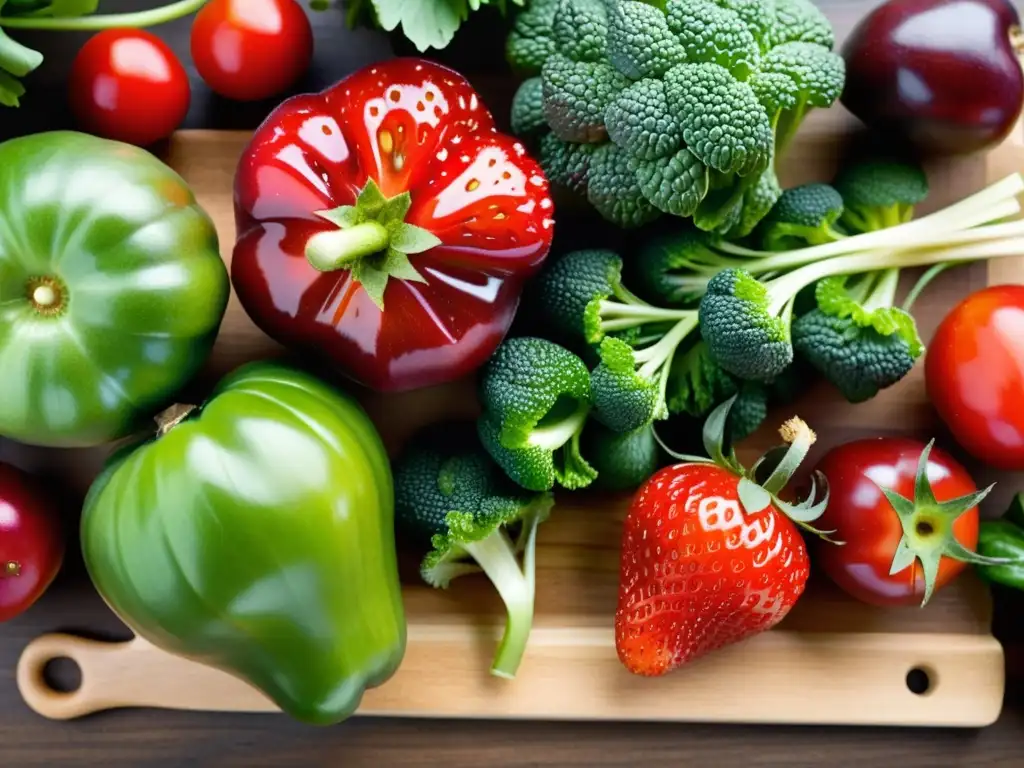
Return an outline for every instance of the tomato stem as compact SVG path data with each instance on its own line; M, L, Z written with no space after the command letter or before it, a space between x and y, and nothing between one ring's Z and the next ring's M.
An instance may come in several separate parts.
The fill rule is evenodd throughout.
M323 272L332 271L348 267L359 260L377 253L388 247L390 238L388 230L378 222L370 220L362 222L351 227L338 229L317 233L308 240L305 253L308 261L316 269Z
M67 17L0 17L0 27L27 29L61 31L93 31L114 28L138 28L166 23L198 11L208 0L179 0L164 6L149 10L129 13Z

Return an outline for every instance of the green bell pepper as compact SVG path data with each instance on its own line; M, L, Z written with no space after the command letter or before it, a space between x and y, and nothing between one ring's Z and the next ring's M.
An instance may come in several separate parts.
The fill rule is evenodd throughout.
M305 372L270 362L249 363L224 378L200 408L171 409L155 436L115 453L86 496L80 535L87 570L101 596L134 632L164 650L227 671L251 683L296 720L317 724L338 723L356 710L365 689L382 684L397 670L406 650L406 629L394 536L394 490L387 452L372 422L356 401Z
M138 148L75 132L48 132L0 143L0 372L0 434L25 443L59 447L95 446L134 433L172 398L201 368L211 352L231 291L227 270L220 256L216 229L183 179L154 156Z
M998 565L982 565L976 566L979 575L990 582L1004 585L1014 589L1024 590L1024 494L1018 494L1000 519L980 522L977 552L987 557L1010 559L1014 562Z

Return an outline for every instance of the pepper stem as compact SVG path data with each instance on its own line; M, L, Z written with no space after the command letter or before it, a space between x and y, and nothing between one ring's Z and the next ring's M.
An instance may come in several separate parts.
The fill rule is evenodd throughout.
M954 525L962 515L975 508L990 492L993 486L959 497L940 502L936 500L927 473L929 456L934 444L933 440L926 445L920 456L915 480L914 497L909 499L886 487L878 485L901 522L903 535L896 548L889 572L891 576L910 568L909 577L914 581L917 577L917 564L924 580L924 590L921 608L926 605L934 592L942 558L946 557L957 561L978 565L1003 565L1014 563L1013 559L985 557L964 547L955 536Z
M319 271L328 272L348 267L359 260L384 250L389 245L389 234L387 229L376 221L365 221L346 229L336 229L318 233L309 239L306 246L306 256L310 264Z

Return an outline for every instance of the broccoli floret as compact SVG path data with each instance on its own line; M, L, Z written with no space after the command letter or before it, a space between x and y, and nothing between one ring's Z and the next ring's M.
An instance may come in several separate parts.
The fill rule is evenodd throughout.
M657 79L644 79L633 84L622 91L610 104L605 114L605 124L609 135L615 143L638 160L653 160L674 154L683 141L683 129L667 100L665 83Z
M781 251L839 240L846 234L835 227L844 210L844 200L836 189L825 183L807 183L784 191L758 228L762 247L770 251Z
M924 350L914 319L908 312L893 306L900 270L892 269L860 276L850 289L844 276L823 279L815 288L817 308L792 321L793 348L839 390L849 402L858 403L874 397L879 391L901 381L911 369Z
M669 374L673 360L679 348L698 327L697 311L690 311L655 341L643 346L633 346L616 337L604 337L599 348L600 362L591 372L591 386L593 407L597 419L614 431L623 432L635 430L653 421L668 418L669 412L666 397Z
M547 519L554 502L550 492L531 493L512 485L482 449L471 428L457 423L430 426L416 435L393 465L396 536L415 545L424 554L420 567L421 578L435 588L447 588L453 579L482 571L489 578L506 606L507 616L504 634L493 659L491 673L504 678L515 678L531 632L534 614L536 537L538 526Z
M657 469L659 460L659 447L655 438L652 425L648 424L633 432L614 432L596 421L589 421L583 435L584 450L599 474L593 487L615 491L630 490L636 488L649 478Z
M684 414L695 417L703 417L717 405L736 394L739 388L737 380L721 368L711 355L705 343L701 340L694 344L684 353L676 356L670 369L666 403L671 414Z
M552 30L556 13L562 0L530 0L526 8L518 12L506 41L506 58L513 70L522 75L539 75L544 62L556 49Z
M631 82L606 62L575 61L557 52L547 59L542 70L543 113L548 126L561 140L579 143L596 143L605 141L607 137L604 121L604 114L610 102Z
M915 207L925 199L930 191L925 171L917 164L884 160L868 160L844 167L834 180L834 187L843 199L844 210L840 223L851 231L863 233L896 226L910 221L913 217Z
M704 164L722 173L745 175L762 171L767 166L772 144L772 132L767 113L760 106L750 86L736 79L723 67L714 63L679 64L667 72L664 78L667 104L678 115L686 145Z
M622 228L629 229L641 226L652 221L659 215L659 211L643 194L632 164L634 160L627 152L610 141L596 147L589 157L587 177L587 200L604 218Z
M841 57L833 51L831 26L814 7L791 0L778 5L772 0L604 0L605 14L581 0L564 0L550 18L554 48L543 65L542 109L547 128L564 142L597 144L585 181L576 185L599 214L621 227L637 227L663 215L692 219L698 228L729 237L746 237L782 194L772 166L786 142L812 108L831 105L838 97L846 74ZM551 153L551 168L541 152L541 163L550 178L562 176L564 151ZM519 135L532 135L535 123L516 119L525 126Z
M775 10L775 22L768 32L773 46L791 42L802 42L813 43L829 49L834 47L834 31L827 18L811 0L774 0Z
M721 368L711 355L705 343L701 339L683 354L678 354L673 361L669 375L667 402L670 414L683 414L695 418L703 418L715 407L736 395L736 399L729 415L729 432L734 440L742 440L757 429L767 416L768 390L759 383L739 381Z
M591 157L598 145L564 142L552 133L547 133L540 139L538 157L550 183L560 185L576 193L586 193L587 181Z
M775 297L766 285L747 272L737 269L724 269L710 280L700 304L699 315L701 333L715 359L723 369L743 379L758 381L769 381L784 370L792 361L793 355L790 334L790 326L793 296L783 290Z
M591 483L597 474L579 453L579 440L592 406L589 370L580 358L560 345L538 337L513 337L504 341L482 369L479 388L483 411L478 421L478 431L485 448L511 479L523 487L535 491L550 490L556 483L568 489L583 488Z
M685 53L680 41L669 28L665 14L658 8L642 2L613 2L613 16L609 29L607 49L610 61L618 70L635 81L647 77L657 78L661 76L677 63L685 59Z
M541 77L533 77L524 81L517 90L512 103L511 118L511 129L517 136L526 137L546 129L546 124L543 109L543 91Z

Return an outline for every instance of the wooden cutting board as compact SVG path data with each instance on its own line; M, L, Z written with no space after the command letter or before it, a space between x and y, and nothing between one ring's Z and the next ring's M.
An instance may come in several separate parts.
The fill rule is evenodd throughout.
M499 600L483 577L464 577L442 592L406 578L404 597L409 625L409 647L400 670L389 682L366 693L357 715L484 718L605 719L979 727L992 723L1001 711L1004 687L1003 649L991 634L991 604L987 589L970 573L942 592L926 609L876 609L851 601L816 573L800 603L777 629L711 655L662 679L632 677L617 661L613 637L620 529L628 497L587 492L563 495L538 537L536 626L517 679L508 682L487 674L504 615ZM103 643L65 634L38 637L24 651L16 674L25 703L45 718L66 719L120 707L262 712L275 709L263 695L226 673L166 654L139 639L124 643ZM739 455L747 462L778 441L774 427L797 410L820 435L811 460L833 444L868 435L905 434L927 439L942 432L925 398L920 365L907 379L866 404L851 406L825 385L818 385L797 407L771 414L765 428L742 444ZM197 131L177 134L169 145L165 159L185 177L218 225L224 259L230 261L233 239L232 176L247 134ZM392 452L420 425L452 416L470 416L477 411L471 380L396 396L363 395L363 400ZM934 210L1024 166L1020 129L997 152L929 165L933 193L921 211ZM782 171L784 184L829 179L849 136L851 120L839 108L812 116L787 157L798 159ZM1024 276L1024 262L1017 258L953 270L938 279L914 308L925 340L956 300L989 282L1019 282ZM233 296L216 347L203 378L203 387L244 361L277 355L281 349L257 330ZM56 451L13 448L21 465L57 468L72 489L83 493L110 450ZM48 687L43 672L49 660L70 657L81 669L81 687L65 694ZM928 687L912 691L907 677Z

